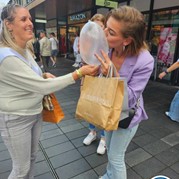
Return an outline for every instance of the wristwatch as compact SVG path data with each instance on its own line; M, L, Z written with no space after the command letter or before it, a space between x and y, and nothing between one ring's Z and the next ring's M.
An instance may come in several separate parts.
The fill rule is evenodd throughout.
M163 71L167 74L170 72L167 72L167 69Z

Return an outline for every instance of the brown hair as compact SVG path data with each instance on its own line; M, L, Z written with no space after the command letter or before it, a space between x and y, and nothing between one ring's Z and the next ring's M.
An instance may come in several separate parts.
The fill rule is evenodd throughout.
M101 14L96 14L92 16L91 21L99 21L103 23L104 25L105 23L105 16Z
M124 26L123 27L122 32L121 32L124 38L132 37L132 42L128 45L126 47L124 51L125 54L132 55L137 55L142 49L146 49L148 48L145 42L146 26L145 24L143 15L136 9L132 7L126 6L120 6L120 7L116 9L112 9L108 14L106 19L107 19L108 21L109 17L113 17L116 20L123 23Z

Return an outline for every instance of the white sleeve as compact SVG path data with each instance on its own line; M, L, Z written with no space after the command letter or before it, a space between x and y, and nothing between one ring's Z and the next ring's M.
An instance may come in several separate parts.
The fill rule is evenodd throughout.
M27 64L16 57L7 57L2 63L0 67L1 68L0 73L0 80L2 81L18 88L33 92L35 92L44 95L60 90L66 87L71 84L72 84L76 83L72 76L72 72L66 75L54 78L44 79L33 71Z

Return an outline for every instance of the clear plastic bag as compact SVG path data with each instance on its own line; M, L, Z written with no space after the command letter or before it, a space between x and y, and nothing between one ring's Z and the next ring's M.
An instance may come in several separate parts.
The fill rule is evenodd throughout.
M105 34L103 30L97 23L90 21L88 21L83 27L80 34L80 53L83 61L88 64L95 65L100 65L100 63L96 57L95 58L95 53L102 57L101 52L102 49L105 53L108 53L109 48Z

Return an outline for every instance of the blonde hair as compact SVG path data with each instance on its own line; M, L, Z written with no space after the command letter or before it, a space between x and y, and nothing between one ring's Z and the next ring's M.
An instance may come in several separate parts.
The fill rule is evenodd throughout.
M148 48L145 42L146 27L144 19L144 16L136 9L132 7L126 6L120 6L120 7L116 9L112 9L108 14L106 19L108 20L111 17L118 21L118 22L122 22L124 26L121 32L124 38L126 38L131 37L132 41L130 44L125 47L124 53L128 55L138 55L141 50L144 49L148 49Z
M9 4L2 9L1 18L2 22L1 27L2 25L0 35L0 47L9 47L20 53L20 54L24 56L24 49L23 49L17 45L16 45L15 41L14 41L10 31L8 29L5 23L7 21L11 23L13 22L15 18L16 10L19 8L24 8L23 6L16 4Z
M94 14L90 20L93 21L99 21L103 23L104 25L105 23L105 16L101 14L95 14L95 16Z

